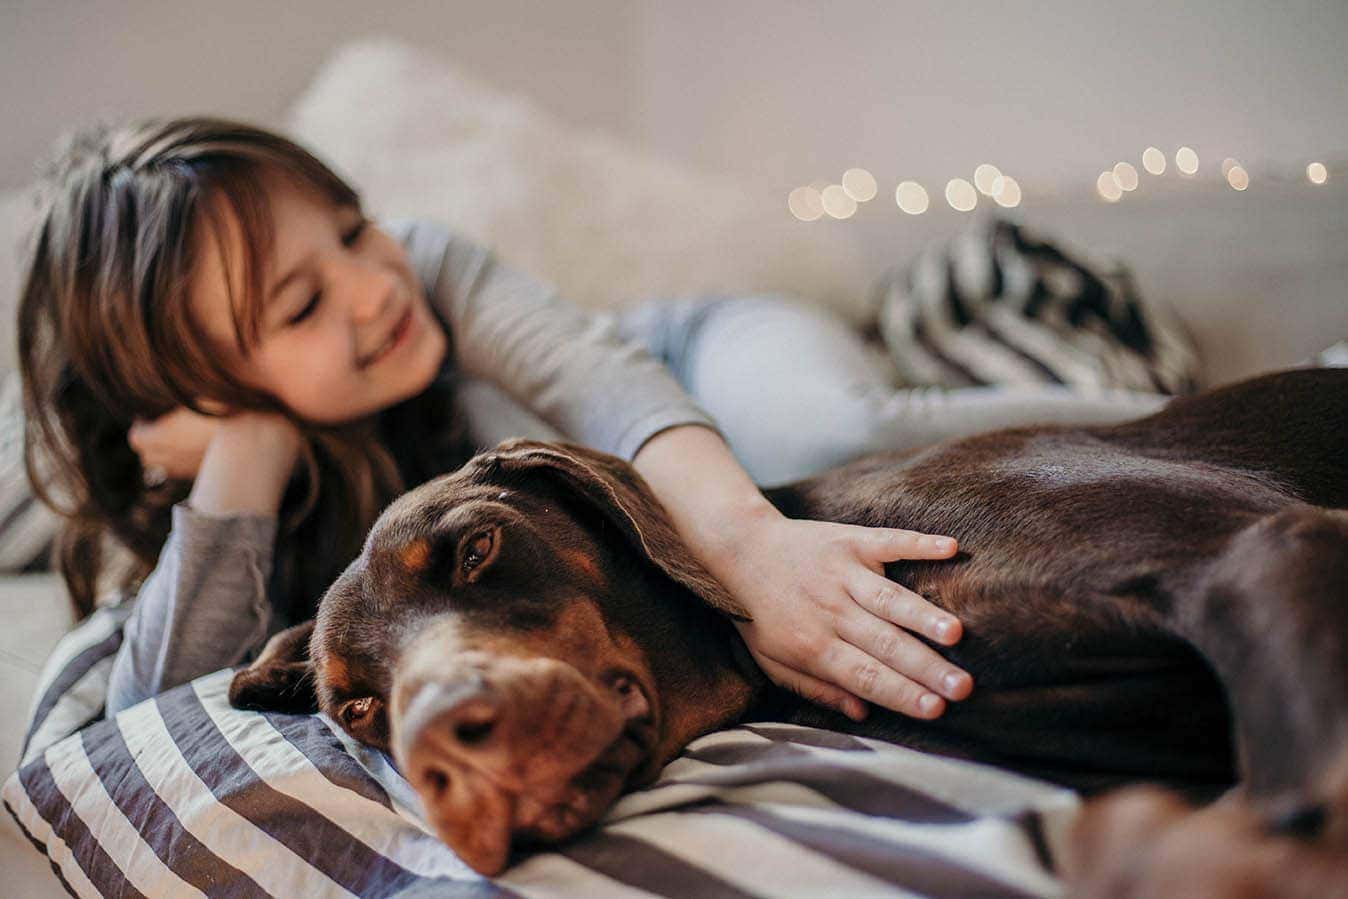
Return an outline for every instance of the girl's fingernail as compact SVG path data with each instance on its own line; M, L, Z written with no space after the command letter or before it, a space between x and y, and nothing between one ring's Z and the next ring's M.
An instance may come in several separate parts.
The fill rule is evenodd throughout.
M919 708L925 713L929 714L933 712L938 708L941 701L935 694L928 693L923 695L919 700Z
M960 685L962 679L960 675L952 672L944 676L943 680L943 684L946 690L950 692L956 691Z
M950 538L938 538L936 541L936 546L939 551L949 551L953 549L955 545L955 541Z

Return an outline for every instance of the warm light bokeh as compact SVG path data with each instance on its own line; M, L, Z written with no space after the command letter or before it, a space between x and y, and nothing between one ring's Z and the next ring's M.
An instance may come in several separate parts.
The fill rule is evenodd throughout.
M876 180L867 170L859 168L851 168L844 173L841 184L846 193L855 201L864 202L871 200L876 196L878 188Z
M833 184L825 188L821 194L821 200L824 212L836 219L848 219L857 211L857 203L845 190L841 184Z
M1018 206L1022 198L1021 190L1017 181L1009 176L1001 176L999 188L994 194L994 201L1006 208L1012 208Z
M950 206L958 211L966 212L972 210L976 207L978 194L974 186L968 180L957 178L949 181L946 186L945 197Z
M1136 168L1127 162L1119 162L1113 168L1112 172L1119 187L1124 191L1134 191L1139 185L1139 176Z
M1112 171L1106 170L1099 175L1096 183L1097 191L1102 198L1109 202L1117 202L1122 196L1123 191Z
M984 162L976 167L974 173L974 184L978 191L988 196L996 196L995 183L1002 173L996 166Z
M929 195L922 185L914 181L908 180L900 183L896 189L895 196L898 207L904 212L911 215L920 215L929 209Z
M817 220L824 213L820 192L811 186L803 186L791 191L788 197L788 206L791 212L797 219L807 222Z

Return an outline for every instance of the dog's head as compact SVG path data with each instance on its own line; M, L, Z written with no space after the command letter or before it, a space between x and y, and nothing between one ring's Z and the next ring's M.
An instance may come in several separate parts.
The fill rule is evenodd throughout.
M518 440L472 459L463 469L414 489L389 506L374 525L359 556L327 591L315 622L283 633L231 685L231 701L243 708L320 709L362 743L389 751L420 796L437 833L475 870L492 875L505 867L513 840L553 843L595 822L625 788L648 781L691 736L737 713L748 693L715 652L713 609L734 617L747 616L683 547L653 496L630 467L616 458L575 446ZM676 708L678 695L723 709Z

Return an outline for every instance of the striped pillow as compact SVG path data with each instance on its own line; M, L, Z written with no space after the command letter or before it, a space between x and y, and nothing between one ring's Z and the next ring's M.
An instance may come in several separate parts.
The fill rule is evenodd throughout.
M992 218L963 231L949 246L926 250L912 264L883 275L874 292L880 334L906 384L948 387L1065 385L1084 390L1119 389L1175 394L1193 391L1200 368L1194 343L1180 319L1163 306L1142 300L1126 267L1088 264L1013 222Z
M428 831L413 792L382 754L355 744L325 718L237 711L226 702L230 671L217 672L133 707L111 720L100 720L101 692L130 604L126 603L100 612L62 641L44 674L22 767L4 786L3 802L73 895L244 895L383 896L397 893L572 896L661 895L1055 895L1054 850L1079 803L1071 792L986 767L820 730L777 724L754 724L705 736L665 769L656 785L622 798L597 830L554 850L523 856L501 877L486 883Z

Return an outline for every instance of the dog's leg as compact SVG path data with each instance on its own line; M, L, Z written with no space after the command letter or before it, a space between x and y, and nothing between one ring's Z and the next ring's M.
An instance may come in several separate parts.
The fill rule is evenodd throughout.
M1180 600L1173 610L1176 628L1200 649L1212 665L1228 693L1235 720L1237 750L1245 784L1252 796L1267 797L1301 788L1321 777L1348 745L1348 510L1335 511L1297 504L1262 519L1237 534L1187 600Z
M1176 600L1172 623L1206 655L1229 694L1244 782L1241 789L1200 810L1156 787L1135 787L1092 801L1074 827L1063 863L1065 894L1074 897L1125 899L1173 895L1272 896L1306 899L1348 896L1348 512L1297 505L1261 519L1237 534L1194 589Z

